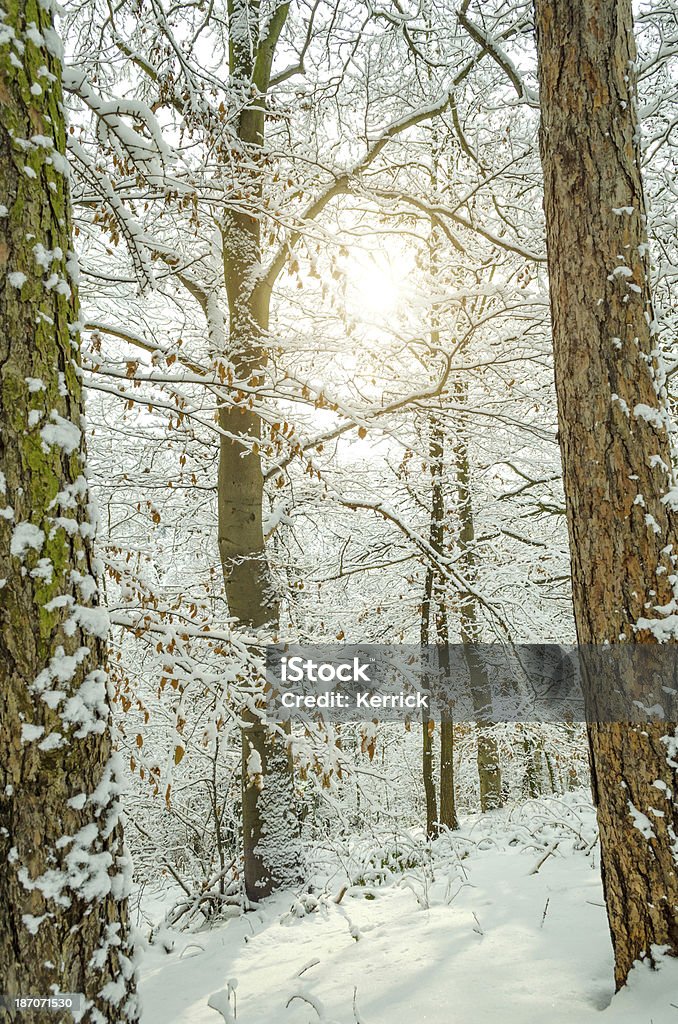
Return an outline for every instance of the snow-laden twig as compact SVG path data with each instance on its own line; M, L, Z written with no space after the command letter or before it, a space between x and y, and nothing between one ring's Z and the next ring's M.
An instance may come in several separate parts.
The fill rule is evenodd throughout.
M538 860L532 869L528 873L528 875L533 875L537 874L542 866L546 861L550 857L555 853L562 840L556 840L545 852Z

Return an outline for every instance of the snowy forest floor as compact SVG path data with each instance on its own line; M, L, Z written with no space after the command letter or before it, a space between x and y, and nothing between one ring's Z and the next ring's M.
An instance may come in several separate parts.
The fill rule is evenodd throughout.
M638 964L623 992L613 996L612 954L602 896L594 812L583 792L557 799L543 799L489 814L464 818L460 830L427 845L414 831L398 830L318 845L311 856L318 884L313 895L282 891L256 910L192 933L161 930L142 961L143 1024L219 1024L234 1018L243 1024L419 1024L489 1024L501 1018L507 1024L678 1024L678 962L664 960L657 972ZM168 894L144 898L145 917L160 920Z

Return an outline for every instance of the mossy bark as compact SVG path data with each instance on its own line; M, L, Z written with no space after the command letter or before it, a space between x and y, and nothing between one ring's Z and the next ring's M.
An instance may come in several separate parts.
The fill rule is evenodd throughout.
M119 785L111 753L105 671L105 621L99 608L92 551L93 519L86 483L76 285L74 279L59 47L48 5L34 0L3 0L4 18L0 24L0 535L0 871L0 973L2 991L11 997L52 995L56 991L82 993L85 1021L134 1021L137 1013L126 898L128 864L118 814ZM37 1013L38 1020L73 1020L70 1012ZM25 1014L9 1009L9 1019L25 1020Z

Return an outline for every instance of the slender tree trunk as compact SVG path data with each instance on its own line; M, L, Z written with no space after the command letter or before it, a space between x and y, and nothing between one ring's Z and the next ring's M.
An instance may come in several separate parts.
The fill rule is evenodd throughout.
M457 434L453 448L458 496L457 510L459 521L458 541L462 557L460 567L469 579L475 574L474 525L465 419L462 413L457 425ZM460 639L465 647L465 656L469 667L474 707L485 709L491 700L489 681L482 660L475 656L472 645L478 642L477 616L474 598L467 596L462 599L460 614ZM485 811L501 806L501 779L497 744L481 717L477 722L477 762L481 809ZM443 426L431 417L431 467L439 463L439 475L433 479L433 515L441 525L435 538L432 519L431 543L442 552L445 544L444 533L446 510L442 480L444 445ZM429 267L432 279L436 281L439 271L439 230L432 220L429 238ZM439 141L434 127L433 134L431 170L430 175L432 191L436 193L439 182ZM440 310L435 304L432 309L431 347L434 352L440 346ZM467 389L462 381L454 384L455 399L462 404L466 399ZM453 728L449 722L446 744L452 744Z
M454 782L454 722L448 719L441 723L440 785L440 809L439 824L444 827L453 830L459 827L457 815Z
M491 689L487 671L481 657L476 656L474 645L479 642L479 628L475 597L466 594L462 599L460 611L460 633L470 674L473 704L476 712L477 758L481 811L487 811L501 807L503 802L500 763L497 743L486 720L487 708L491 706ZM457 512L459 520L458 544L462 555L460 567L467 579L472 580L476 574L475 533L465 416L461 414L454 446L457 488ZM460 404L465 405L467 398L467 387L462 381L455 384L455 396Z
M459 826L456 808L454 765L454 721L447 715L441 722L440 763L440 808L439 825L449 829L457 829ZM438 607L437 624L438 645L440 654L440 664L443 678L450 678L449 640L446 608L442 605Z
M540 139L543 169L559 427L570 538L575 619L580 643L654 642L663 636L675 641L668 614L674 606L673 579L677 550L673 501L665 499L673 482L664 397L657 374L648 268L645 205L639 167L639 134L635 94L635 52L630 0L535 0L542 117ZM621 987L635 958L652 956L656 944L678 953L678 885L675 844L678 831L675 725L646 724L638 727L618 722L589 726L593 786L600 827L604 887L614 951L616 983Z
M429 456L431 471L431 499L430 542L432 550L441 555L444 551L446 510L443 478L445 449L444 428L435 413L429 415ZM440 793L438 826L454 829L458 828L454 776L454 723L448 710L443 715L440 725ZM435 609L434 623L442 678L449 678L449 635L445 585L435 570L431 567L429 607ZM434 282L439 272L439 230L432 219L429 237L429 271ZM439 159L439 141L436 129L433 128L430 179L433 193L438 189ZM440 345L440 308L434 304L431 313L431 349L436 352Z
M428 838L433 838L437 835L438 819L436 792L434 777L434 762L433 745L434 723L424 712L422 718L422 770L424 786L426 807L426 834ZM426 657L430 639L431 602L433 583L433 567L429 565L426 572L424 599L422 603L421 624L421 641L422 655Z
M268 87L273 54L289 5L283 4L269 23L266 39L254 45L252 41L260 39L259 5L251 0L232 0L229 10L231 28L230 81L253 98L240 114L236 129L241 148L241 187L252 201L251 211L228 211L222 225L225 284L229 302L229 355L239 379L252 387L262 383L266 369L266 336L268 329L270 293L257 282L262 260L259 210L262 198L261 155L265 129L265 94ZM262 641L272 638L278 623L278 602L273 590L263 531L264 484L260 453L261 419L244 404L220 409L220 426L230 436L221 436L218 484L218 539L229 611L242 625L261 631ZM256 901L269 895L276 887L298 880L298 822L295 810L293 764L288 739L268 729L255 714L250 714L242 738L242 803L245 888L249 899Z
M0 44L0 817L0 977L8 997L84 993L83 1021L115 1022L138 1019L126 900L130 865L124 849L117 804L121 783L111 749L105 666L106 615L99 607L92 550L93 520L86 481L75 264L72 252L59 49L49 4L31 0L4 0ZM55 1011L50 1020L72 1020L71 1012ZM24 1020L27 1014L9 1009L9 1019Z
M523 747L525 757L524 764L524 776L523 789L527 796L533 799L539 797L543 791L543 743L532 735L524 734Z
M454 765L454 721L447 715L441 722L440 767L440 825L449 829L457 829L459 824L456 809ZM436 631L438 643L440 665L443 678L450 678L450 660L448 620L444 597L441 592L438 600L436 614Z
M432 549L439 554L443 554L444 538L445 505L443 485L444 439L443 429L433 414L430 418L430 461L432 480L430 542ZM454 722L446 715L441 722L440 787L440 825L452 829L458 828L454 782ZM434 623L442 678L449 678L449 632L445 588L433 572L432 599L435 610Z
M433 741L435 726L433 721L425 717L422 721L422 767L426 806L426 838L433 838L437 835L438 817L436 790L434 776L434 764Z

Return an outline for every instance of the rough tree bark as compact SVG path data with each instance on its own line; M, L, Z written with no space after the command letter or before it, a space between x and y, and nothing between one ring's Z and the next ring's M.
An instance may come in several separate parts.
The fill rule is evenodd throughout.
M253 387L262 382L266 364L266 335L269 323L270 288L259 280L262 262L260 212L262 196L261 158L265 131L265 109L274 52L290 6L284 2L269 20L262 39L259 4L250 0L233 0L229 3L230 83L248 99L237 121L242 192L250 197L252 209L227 212L222 225L225 283L229 305L229 355L239 379ZM261 419L244 404L238 407L222 406L219 425L231 436L222 435L218 479L218 541L229 611L242 625L261 631L264 641L277 629L278 609L267 559L263 523L264 481L260 455ZM298 825L294 805L294 778L291 752L285 739L264 726L254 714L243 731L242 782L242 813L245 886L249 900L256 901L269 895L276 887L296 880L298 871ZM229 438L242 436L242 444Z
M129 869L118 814L119 779L109 737L105 666L106 616L99 607L92 552L93 518L85 473L75 260L71 250L71 230L61 86L60 44L52 23L52 5L36 0L2 0L0 27L0 822L0 974L3 992L12 997L72 992L84 994L83 1020L112 1021L138 1019L126 899ZM72 1020L70 1011L51 1014L52 1021ZM23 1020L26 1014L9 1009L9 1019Z
M639 167L639 132L635 101L635 51L630 0L535 0L542 116L540 138L543 170L559 428L570 538L575 619L580 643L652 642L675 638L673 577L676 559L676 519L669 494L672 478L664 399L657 370L648 269L644 198ZM678 953L678 885L675 854L678 814L676 795L677 744L674 725L632 725L613 721L589 726L593 786L600 827L604 887L614 951L616 984L621 987L635 958L653 957L653 946L662 945Z

